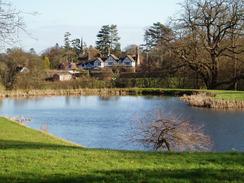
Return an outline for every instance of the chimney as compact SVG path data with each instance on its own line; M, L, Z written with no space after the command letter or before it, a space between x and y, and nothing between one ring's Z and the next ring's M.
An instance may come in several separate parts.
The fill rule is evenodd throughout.
M90 50L88 48L87 52L88 60L92 59L91 58Z
M111 48L109 46L108 51L108 56L112 55L111 54Z
M141 63L140 58L140 49L138 45L136 48L136 64L138 67Z

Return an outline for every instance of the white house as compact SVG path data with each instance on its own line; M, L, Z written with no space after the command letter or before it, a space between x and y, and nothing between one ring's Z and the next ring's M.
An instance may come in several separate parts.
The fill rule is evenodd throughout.
M73 77L71 73L67 72L60 72L53 75L53 80L56 81L67 81L72 80Z
M121 67L130 67L134 68L140 65L140 53L139 48L137 48L137 52L135 56L128 55L122 58L119 58L112 54L108 55L109 56L105 59L101 59L100 57L93 59L85 61L81 61L81 63L77 65L79 68L84 69L92 69L108 67L120 66Z
M82 69L89 69L100 68L104 68L105 64L103 60L100 58L97 58L89 60L87 62L79 64L78 67Z
M106 59L104 63L106 63L104 65L105 67L109 67L118 66L119 64L120 59L115 56L116 55L110 54L107 59Z
M94 62L94 67L97 68L104 68L105 67L105 63L104 62L101 58L97 58Z
M20 73L25 73L23 74L28 73L31 71L26 67L18 66L16 69L16 71Z
M136 61L131 57L133 56L127 55L125 58L121 59L120 65L126 67L136 67Z

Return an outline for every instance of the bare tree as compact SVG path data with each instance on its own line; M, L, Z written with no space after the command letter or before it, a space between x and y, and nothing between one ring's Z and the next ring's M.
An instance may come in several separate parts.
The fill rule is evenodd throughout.
M17 40L18 34L20 30L24 30L25 25L22 17L22 13L13 8L11 4L0 0L0 46L2 46L6 44L8 45L11 44Z
M181 151L206 151L210 149L211 145L211 141L209 137L203 133L203 127L197 126L186 120L182 120L175 118L164 118L161 113L158 113L156 119L148 122L148 118L141 120L134 126L132 131L133 135L130 137L133 142L138 142L148 147L152 147L154 150Z
M237 79L244 78L244 73L235 74L226 81L221 81L219 78L219 66L223 57L228 56L230 52L237 54L243 53L243 44L241 49L233 49L233 43L230 38L231 36L235 35L235 40L243 37L244 4L242 0L187 0L183 5L184 13L178 21L177 25L178 25L177 29L180 30L180 34L177 47L177 52L181 60L186 63L189 67L200 75L209 89L213 89L221 85L236 82Z

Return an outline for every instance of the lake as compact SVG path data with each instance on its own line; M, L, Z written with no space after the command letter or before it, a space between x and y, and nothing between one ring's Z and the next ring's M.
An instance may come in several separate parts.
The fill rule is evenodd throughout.
M232 111L227 112L223 111L216 111L209 109L194 108L187 105L178 98L174 97L142 96L101 97L97 96L62 96L58 97L45 97L29 98L13 99L9 98L0 100L0 115L11 116L22 116L33 119L28 125L32 128L39 129L44 126L48 126L48 132L65 139L92 148L101 148L131 150L148 150L140 144L131 144L126 137L132 125L138 118L154 112L160 110L169 115L180 115L182 119L187 119L199 125L204 125L205 133L210 136L214 144L213 151L223 152L224 151L244 151L244 112Z

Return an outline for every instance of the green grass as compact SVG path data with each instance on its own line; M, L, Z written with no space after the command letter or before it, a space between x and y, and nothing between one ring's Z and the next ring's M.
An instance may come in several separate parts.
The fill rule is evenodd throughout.
M0 182L6 183L11 182L90 182L140 182L210 182L244 182L244 154L238 153L166 153L134 152L88 149L79 147L70 143L46 134L25 127L4 118L0 118Z
M223 91L219 90L221 91L210 91L212 92L216 95L215 98L217 99L232 100L243 101L244 99L244 91Z
M143 95L144 94L150 93L153 94L162 94L175 96L176 95L191 94L197 92L208 92L214 94L216 99L233 100L244 100L244 91L237 91L219 90L205 90L187 89L179 89L161 88L130 88L129 91L133 91Z

